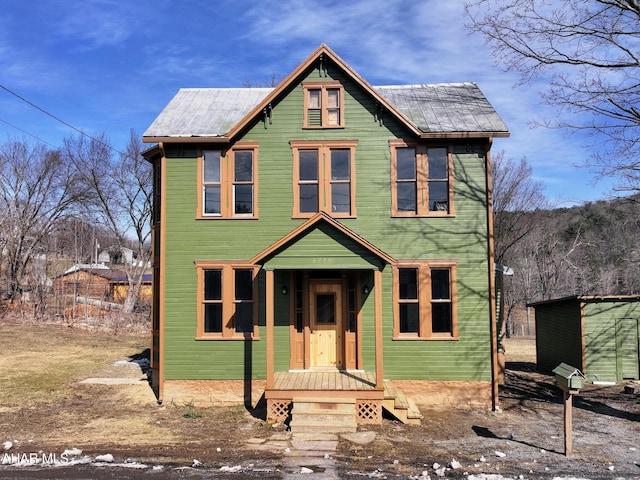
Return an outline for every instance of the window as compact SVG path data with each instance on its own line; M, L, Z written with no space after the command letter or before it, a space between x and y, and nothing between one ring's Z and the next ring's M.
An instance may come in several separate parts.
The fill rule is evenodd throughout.
M457 331L455 301L456 295L455 266L450 264L437 264L422 262L413 264L400 264L394 267L394 339L457 339Z
M252 265L216 264L205 262L196 262L198 287L197 338L202 339L244 339L248 335L256 338L258 333L256 321L257 304L256 297L257 292L255 286L258 268Z
M428 147L424 145L412 145L401 140L390 141L392 164L392 216L424 216L453 214L451 173L452 169L451 155L446 147Z
M294 165L294 217L309 217L320 211L325 211L333 216L342 217L355 217L355 149L357 141L340 141L324 143L320 145L316 142L299 141L290 143L293 149Z
M316 82L303 84L304 96L304 128L340 128L344 126L344 98L342 85L338 82Z
M200 184L198 202L198 218L256 218L256 171L257 145L249 144L236 144L233 148L227 151L219 150L204 150L200 159L199 172Z

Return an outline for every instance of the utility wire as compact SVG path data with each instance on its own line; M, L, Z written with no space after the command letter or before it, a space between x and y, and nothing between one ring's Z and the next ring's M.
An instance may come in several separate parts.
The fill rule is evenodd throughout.
M0 117L0 122L10 126L19 131L34 138L40 142L41 142L50 146L55 149L58 148L52 144L29 132L5 120L1 118Z
M1 84L0 83L0 88L48 116L68 127L86 137L97 142L106 147L122 155L127 155L110 145L96 138L95 138L58 117L52 114L25 98L8 88ZM18 130L23 131L19 127ZM36 136L29 133L32 136Z

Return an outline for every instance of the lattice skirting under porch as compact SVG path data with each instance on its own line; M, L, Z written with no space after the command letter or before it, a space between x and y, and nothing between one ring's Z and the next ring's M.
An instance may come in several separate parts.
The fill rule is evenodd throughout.
M272 422L287 422L290 418L292 407L292 399L267 399L267 421Z
M357 400L356 402L357 424L382 424L382 401L378 400Z

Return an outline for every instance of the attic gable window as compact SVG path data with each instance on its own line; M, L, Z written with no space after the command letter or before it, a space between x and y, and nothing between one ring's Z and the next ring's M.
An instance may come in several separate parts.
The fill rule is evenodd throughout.
M304 96L304 128L342 128L344 125L344 103L343 86L338 82L314 82L303 84Z
M228 150L204 150L199 158L198 175L198 203L197 218L207 219L224 218L257 218L256 203L257 144L239 143Z
M453 215L453 208L452 155L447 147L432 147L421 144L415 144L401 140L390 141L392 166L391 170L392 196L392 216L434 216Z

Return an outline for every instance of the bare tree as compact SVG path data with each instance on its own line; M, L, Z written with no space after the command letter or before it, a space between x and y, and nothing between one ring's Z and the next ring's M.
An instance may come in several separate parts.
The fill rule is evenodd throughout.
M541 76L549 80L549 88L544 94L547 103L561 107L563 114L560 120L549 125L577 130L586 129L592 133L603 134L610 151L594 158L590 165L598 168L601 175L613 176L619 180L618 188L622 190L640 190L640 123L640 82L639 78L640 56L638 45L640 38L640 2L636 0L475 0L466 3L465 8L471 30L482 33L498 61L508 70L519 73L523 84Z
M518 247L539 225L535 212L547 208L548 202L543 193L544 186L542 182L534 180L531 167L524 157L518 162L506 156L504 152L498 152L492 159L495 262L517 270L516 276L510 279L502 278L502 310L497 327L499 348L502 348L502 338L509 329L513 310L527 301L526 290L514 287L516 282L522 282L521 278L529 273L522 270L521 251Z
M129 142L124 152L119 152L116 156L107 138L103 135L73 137L65 140L65 152L82 173L82 182L91 193L90 200L86 203L92 216L111 231L118 243L117 248L131 247L134 252L135 260L125 265L129 286L123 308L124 313L132 312L138 300L144 274L150 259L150 227L152 184L152 168L141 155L142 144L137 134L132 129Z
M66 164L58 151L49 150L42 144L32 144L24 140L11 140L0 147L0 226L2 249L6 271L6 295L13 300L19 300L24 287L28 284L31 288L43 287L46 278L45 257L48 252L45 245L65 217L73 213L73 206L86 194L81 184L77 183L77 172L72 165Z
M493 199L495 250L495 258L497 263L509 263L509 256L511 249L536 227L535 217L530 214L536 210L549 208L548 202L543 193L544 186L542 182L534 180L532 169L524 157L518 163L510 158L502 151L492 157Z

